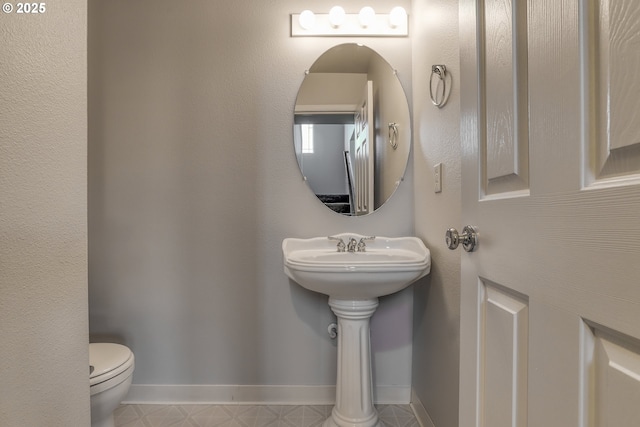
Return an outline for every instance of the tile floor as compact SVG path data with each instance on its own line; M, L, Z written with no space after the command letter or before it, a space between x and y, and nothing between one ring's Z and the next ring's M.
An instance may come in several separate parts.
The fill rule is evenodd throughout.
M321 427L323 422L331 413L332 406L284 406L214 405L201 404L179 405L146 405L121 405L114 413L116 427ZM409 405L376 405L383 427L420 427Z

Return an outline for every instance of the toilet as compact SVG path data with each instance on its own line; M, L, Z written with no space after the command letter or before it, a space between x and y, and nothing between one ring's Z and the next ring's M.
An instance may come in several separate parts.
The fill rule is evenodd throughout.
M91 427L114 427L113 413L126 395L130 387L134 368L134 356L130 349L123 345L112 343L89 343L90 365L90 395L91 417Z

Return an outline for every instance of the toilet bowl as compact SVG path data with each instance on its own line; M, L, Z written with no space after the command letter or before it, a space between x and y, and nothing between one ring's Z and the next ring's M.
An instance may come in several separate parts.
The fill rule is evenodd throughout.
M123 345L111 343L89 343L90 363L90 394L91 416L91 427L114 427L113 413L126 395L130 387L134 368L134 356L130 349Z

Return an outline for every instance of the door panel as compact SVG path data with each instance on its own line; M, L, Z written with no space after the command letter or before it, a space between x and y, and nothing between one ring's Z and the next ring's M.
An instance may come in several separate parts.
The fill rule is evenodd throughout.
M634 150L639 150L640 95L627 96L640 88L639 62L640 4L637 0L535 0L526 1L460 0L461 77L462 214L464 223L479 228L479 248L473 253L462 252L460 427L516 426L521 427L640 427L640 242L640 164Z
M637 425L640 418L640 358L640 341L589 322L585 322L585 338L583 342L584 350L583 373L587 387L584 399L585 407L589 409L585 414L586 426L632 426Z
M503 287L481 280L479 317L478 322L479 327L480 383L483 397L482 408L484 422L481 426L492 427L517 427L526 426L527 418L528 323L528 305L525 297L515 295Z
M585 5L580 26L584 28L583 52L585 72L589 79L585 88L588 115L584 123L586 133L591 135L588 144L592 150L585 150L586 153L594 152L590 167L594 172L587 177L587 183L608 178L636 174L640 171L640 110L638 103L640 96L640 81L637 77L637 71L640 67L640 3L636 0L589 0Z
M527 8L525 2L513 2L509 0L486 0L478 16L482 28L490 28L492 31L483 31L482 37L484 41L480 59L482 66L479 77L483 80L484 91L483 144L483 160L484 192L489 195L527 189L528 185L528 139L527 62L526 49ZM518 55L513 56L514 48Z

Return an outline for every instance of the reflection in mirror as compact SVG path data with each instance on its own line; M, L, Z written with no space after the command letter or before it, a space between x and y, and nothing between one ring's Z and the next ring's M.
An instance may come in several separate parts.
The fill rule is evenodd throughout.
M405 172L411 144L410 119L406 97L394 70L383 58L370 48L355 44L343 44L332 48L319 57L310 69L299 90L295 106L294 129L294 148L301 171L311 190L330 209L346 215L365 215L374 211L386 202L401 182Z

